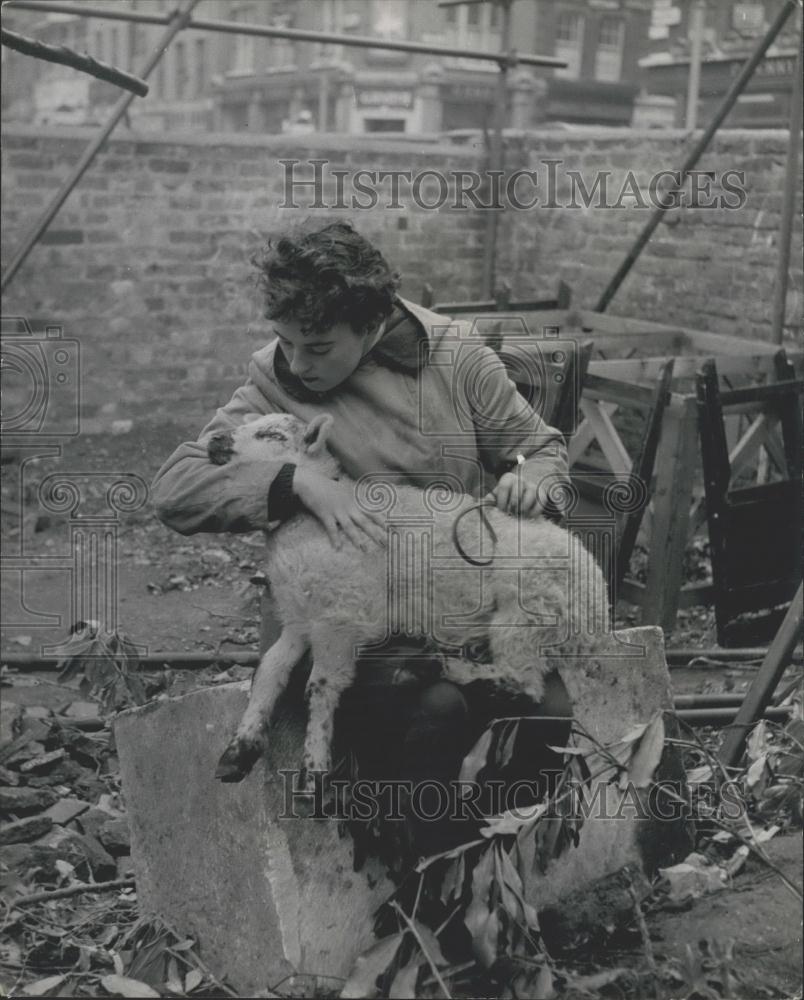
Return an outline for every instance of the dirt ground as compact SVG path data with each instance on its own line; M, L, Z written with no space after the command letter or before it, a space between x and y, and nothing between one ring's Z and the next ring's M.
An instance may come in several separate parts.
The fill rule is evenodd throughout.
M181 441L196 436L196 427L176 426L138 427L128 434L84 436L65 443L59 455L30 461L25 453L5 453L2 483L2 533L5 557L2 578L3 661L16 654L45 652L64 641L73 620L69 564L70 526L67 515L43 511L37 499L37 484L50 473L103 475L87 478L81 516L101 512L109 481L121 473L135 474L148 484L164 458ZM118 516L117 539L118 626L145 654L172 651L255 651L258 634L258 590L248 581L259 568L262 544L259 534L182 537L158 523L147 502L139 510ZM698 900L684 912L652 911L647 914L655 961L665 973L664 996L801 997L801 903L770 869L750 859L732 888ZM621 982L595 988L591 996L636 996L647 959L644 945L633 923L590 951L568 952L562 960L579 975L620 966L632 971ZM81 697L74 685L64 686L51 674L10 673L2 690L4 731L20 713L59 713ZM675 694L746 690L753 668L735 663L728 667L689 666L672 672ZM693 609L683 614L667 645L697 647L714 646L713 620L709 609ZM768 854L794 884L802 885L801 831L789 830L768 843ZM729 942L734 942L733 957L727 964L735 982L725 985L718 976L714 954ZM173 676L171 692L215 679L221 670L212 668L202 674ZM622 607L618 623L634 624L635 609ZM104 789L116 792L112 763ZM118 862L118 875L128 872L125 855ZM8 568L8 556L20 558Z

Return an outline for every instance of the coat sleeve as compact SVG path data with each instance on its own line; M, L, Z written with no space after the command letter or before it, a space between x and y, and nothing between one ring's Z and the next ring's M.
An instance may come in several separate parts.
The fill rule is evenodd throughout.
M484 346L477 346L472 349L477 352L469 366L465 366L469 376L461 381L474 424L479 456L486 470L498 478L500 466L516 462L518 453L526 458L520 472L528 483L543 489L557 482L568 482L569 476L566 442L560 431L548 425L520 394L502 362L492 349Z
M200 532L227 532L238 533L275 528L281 522L268 519L268 491L279 468L256 467L242 463L212 464L209 460L204 440L210 434L229 430L265 414L278 411L249 378L245 384L236 390L231 399L202 430L198 440L181 444L166 461L157 473L151 488L151 500L158 518L169 527L184 535Z

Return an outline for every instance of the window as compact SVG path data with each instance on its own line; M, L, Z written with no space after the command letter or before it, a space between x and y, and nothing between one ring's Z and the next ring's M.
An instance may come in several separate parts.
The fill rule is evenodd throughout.
M555 56L567 60L567 68L554 70L556 76L571 78L576 78L580 77L583 33L583 20L579 14L563 12L558 15L556 23L556 38L554 50Z
M371 7L370 33L380 38L388 40L402 40L410 36L408 22L410 7L408 0L373 0ZM367 49L365 55L366 61L370 63L407 63L410 59L410 54L395 50Z
M754 35L762 32L765 25L765 12L763 3L735 3L732 8L732 28L742 34Z
M196 38L195 43L194 66L194 77L193 96L198 96L205 90L206 70L205 64L206 52L206 38Z
M291 40L277 37L270 40L268 55L268 68L279 68L293 65L295 56L294 44ZM279 28L291 28L292 16L285 14L273 17L270 22L272 26Z
M155 87L156 95L160 100L164 100L166 96L165 91L165 54L163 53L156 67L156 78Z
M457 49L466 48L475 48L490 51L498 51L501 44L501 25L500 10L497 4L487 0L487 2L465 4L445 9L445 31L443 36L432 40L442 44L454 45ZM487 70L496 73L497 67L492 63L466 63L460 55L445 59L446 65L457 67L465 65L475 70Z
M177 41L174 43L175 49L175 87L174 91L176 99L181 100L187 96L188 75L187 70L186 47L185 41Z
M402 39L406 37L407 17L407 0L374 0L372 20L374 32L379 36L386 39Z
M343 33L344 19L343 0L319 0L322 17L322 31L328 33ZM317 59L340 63L344 58L344 50L343 46L325 43L316 43Z
M619 19L610 17L603 17L600 22L599 31L598 46L595 58L595 78L599 80L616 81L620 79L622 66L624 24Z
M391 132L405 132L406 128L406 119L399 119L377 118L375 119L365 119L364 124L366 133Z
M234 52L231 70L235 73L249 74L255 72L256 53L254 36L239 34L234 36ZM257 20L254 7L250 4L234 8L231 15L232 20L243 23L255 22Z

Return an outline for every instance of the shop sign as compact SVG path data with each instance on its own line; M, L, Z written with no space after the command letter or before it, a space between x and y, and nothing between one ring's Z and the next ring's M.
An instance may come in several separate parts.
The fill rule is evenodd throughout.
M403 109L413 108L413 95L412 90L392 89L366 89L357 91L357 104L361 107L387 107Z

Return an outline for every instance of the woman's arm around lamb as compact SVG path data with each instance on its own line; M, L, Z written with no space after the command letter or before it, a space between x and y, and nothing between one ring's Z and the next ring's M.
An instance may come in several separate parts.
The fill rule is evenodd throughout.
M257 530L270 530L280 522L268 520L268 493L279 468L234 463L214 464L210 462L206 442L211 435L232 430L236 427L259 416L277 411L249 377L245 384L236 390L231 399L202 430L198 440L181 444L166 461L157 473L151 488L152 503L159 519L169 527L184 535L200 532L227 532L240 533Z

